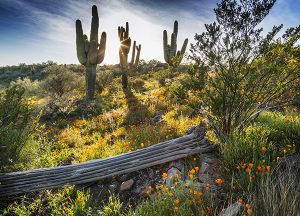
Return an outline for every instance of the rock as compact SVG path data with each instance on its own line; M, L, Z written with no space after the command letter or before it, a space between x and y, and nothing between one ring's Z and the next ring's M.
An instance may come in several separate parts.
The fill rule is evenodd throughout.
M202 162L201 165L199 172L201 174L202 174L206 171L209 166L209 164L205 162Z
M163 116L167 111L168 110L161 110L157 112L155 116L151 119L151 123L154 124L155 124L161 121Z
M236 216L240 213L242 205L239 203L235 203L231 205L225 209L222 210L220 214L220 216Z
M117 185L113 183L108 186L110 191L115 192L117 187Z
M129 190L131 189L134 183L134 181L135 180L132 179L128 180L124 182L123 181L120 187L120 191L124 191Z
M175 182L176 174L181 175L181 172L179 171L180 170L174 167L172 167L172 168L168 170L167 175L168 173L168 177L166 179L165 178L166 184L170 185L174 183Z
M183 171L184 169L184 162L181 160L176 160L178 161L174 161L170 162L168 167L170 170L173 166L174 167L178 169L180 170L178 171Z

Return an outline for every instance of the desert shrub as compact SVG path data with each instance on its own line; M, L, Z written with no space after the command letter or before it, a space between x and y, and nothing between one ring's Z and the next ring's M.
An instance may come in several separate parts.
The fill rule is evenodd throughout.
M74 190L74 186L69 186L57 192L50 191L46 190L47 191L41 192L33 201L28 198L24 197L20 202L15 202L12 204L5 210L3 215L12 215L10 214L19 215L60 215L77 216L81 216L90 215L92 210L90 206L90 193L78 190ZM30 200L32 202L27 202Z
M195 64L190 64L192 65L189 65L187 73L188 73L188 76L186 76L182 83L186 89L191 90L197 91L201 91L205 84L206 73L205 75L204 71L206 70L204 70L199 66Z
M290 114L284 115L283 114L276 112L265 112L260 115L256 121L258 123L262 125L266 128L270 130L270 132L267 138L269 142L271 142L277 146L279 148L295 148L294 150L298 152L300 152L300 117L296 115L288 115Z
M187 90L181 82L182 81L174 81L167 87L168 95L170 98L178 100L183 100L187 98L188 96L188 92Z
M82 83L83 77L81 77L77 74L67 69L66 67L58 65L53 65L48 67L47 66L46 71L47 77L44 82L44 89L54 98L60 98L64 96L66 94L71 92L80 86L81 81Z
M108 70L100 71L102 70L98 71L97 69L96 87L96 89L99 93L103 93L102 92L106 87L110 85L114 77L113 78L113 74L112 71Z
M137 78L134 80L133 80L131 84L133 89L135 89L137 91L142 90L144 86L145 82L143 79Z
M260 160L261 150L262 147L266 147L267 149L270 147L270 143L268 141L268 137L271 131L261 126L254 125L250 126L241 134L237 132L233 132L227 139L227 143L221 144L221 151L225 162L228 167L234 170L236 166L241 163L258 161Z
M165 184L157 185L153 187L149 186L146 193L149 195L149 199L138 204L134 210L130 210L126 215L131 216L137 216L141 215L145 216L162 215L160 216L181 215L217 215L218 210L216 205L218 204L213 194L208 192L211 184L207 184L205 189L200 187L197 181L198 175L199 167L195 167L189 171L187 179L183 181L181 175L173 176L175 185L171 187ZM165 179L168 173L163 173Z
M121 216L123 215L122 210L122 204L119 198L112 194L109 198L108 203L106 203L102 209L101 214L101 215L106 216Z
M0 95L0 170L6 170L13 165L17 164L20 160L20 156L21 152L25 145L29 140L36 126L36 123L31 116L31 110L26 102L23 97L25 90L24 88L16 85L12 87L7 89L4 93Z
M22 86L24 88L24 92L23 96L26 97L36 96L41 94L41 89L40 82L36 80L31 80L30 78L26 77L24 78L18 78L17 80L13 81L10 83L10 87L17 86Z

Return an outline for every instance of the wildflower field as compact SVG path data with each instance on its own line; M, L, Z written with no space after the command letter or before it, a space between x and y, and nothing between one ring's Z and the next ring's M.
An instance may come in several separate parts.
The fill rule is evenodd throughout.
M300 58L300 26L288 28L280 33L282 26L276 26L268 33L263 34L259 26L277 1L221 0L213 10L217 21L203 26L203 32L196 33L192 42L185 39L181 49L177 51L178 20L175 21L169 44L167 30L162 31L163 52L165 63L155 60L145 61L139 57L144 55L142 47L130 38L129 23L118 27L119 64L101 64L110 45L106 40L106 32L98 36L99 20L97 5L93 5L90 38L84 34L85 19L75 21L76 48L79 64L60 64L50 61L39 64L24 64L0 67L0 194L5 185L5 178L10 178L9 173L78 164L97 159L102 159L128 153L193 133L200 128L205 129L205 144L215 147L213 152L193 154L180 159L97 181L23 194L17 197L0 198L0 215L58 215L79 216L92 215L115 216L201 216L211 215L300 216L300 94L299 90ZM141 162L135 159L132 164ZM128 60L129 52L132 59Z

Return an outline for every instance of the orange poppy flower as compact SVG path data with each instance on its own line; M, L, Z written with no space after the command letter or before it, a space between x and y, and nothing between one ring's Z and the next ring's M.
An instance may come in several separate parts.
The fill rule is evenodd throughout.
M218 178L219 179L215 179L217 180L215 181L217 185L221 185L222 183L222 179Z

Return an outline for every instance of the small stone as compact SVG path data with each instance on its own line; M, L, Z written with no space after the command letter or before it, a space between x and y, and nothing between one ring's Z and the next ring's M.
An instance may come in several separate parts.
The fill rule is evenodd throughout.
M179 171L180 170L174 167L172 167L172 168L168 170L167 175L168 173L168 176L165 181L166 181L166 184L170 185L174 183L176 178L176 174L179 175L181 175L181 172Z
M117 185L115 184L111 184L108 186L110 191L115 192L117 187Z
M179 171L183 171L184 167L184 162L181 160L176 160L178 161L174 161L170 162L169 166L167 167L170 169L173 167L178 169Z
M135 180L132 179L128 180L124 182L123 181L120 187L120 191L124 191L129 190L131 189L134 183L134 181Z
M205 162L202 162L201 167L199 173L202 174L206 171L209 166L209 164Z
M154 124L155 124L161 121L163 116L167 111L165 110L160 110L162 111L158 111L155 116L151 119L151 123Z
M241 210L241 204L237 203L235 203L231 205L225 209L222 210L220 214L220 216L237 216Z

